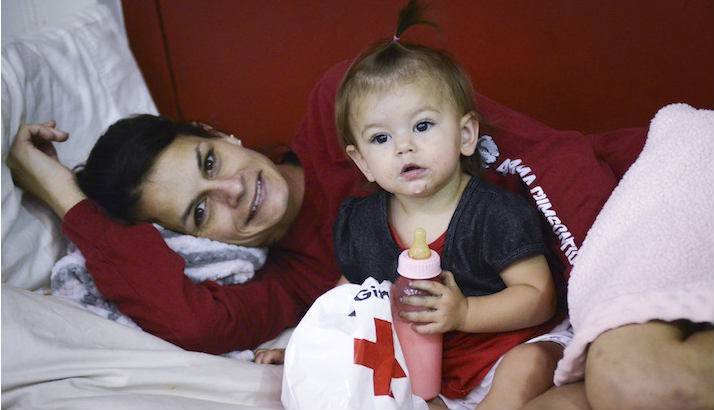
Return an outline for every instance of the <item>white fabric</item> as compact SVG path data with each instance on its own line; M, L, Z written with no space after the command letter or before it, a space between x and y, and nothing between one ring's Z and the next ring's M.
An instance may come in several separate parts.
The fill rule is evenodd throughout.
M153 224L162 235L168 246L186 261L185 273L193 282L198 283L210 280L226 285L243 283L253 278L255 271L263 266L267 258L268 248L262 247L248 247L225 243L206 238L170 231L157 224Z
M22 123L40 122L55 119L59 128L70 133L70 141L57 145L60 160L66 165L72 167L83 161L96 140L110 124L122 117L139 112L156 113L156 109L128 46L124 31L106 6L96 5L69 18L63 26L15 38L2 46L2 282L29 289L49 286L50 270L66 247L59 228L59 222L50 210L23 196L22 191L13 185L5 159L17 131Z
M639 157L624 176L601 211L583 243L569 281L568 300L574 336L556 370L555 381L558 386L583 379L587 346L603 332L626 324L643 323L656 319L670 321L678 319L714 323L714 275L711 270L714 256L714 182L714 111L695 109L685 104L674 104L662 108L652 120L646 143Z
M64 300L2 285L2 409L85 410L225 409L282 409L280 402L282 366L263 365L200 353L185 351L156 337L96 316ZM272 343L270 347L285 346L284 337L281 343Z
M362 285L344 284L329 291L318 298L295 329L286 349L282 395L282 402L287 410L360 410L364 409L385 410L427 410L426 403L420 398L411 394L408 372L402 351L393 328L389 294L391 283L387 281L379 282L369 277ZM380 364L380 374L387 375L381 383L373 369L356 363L358 352ZM385 331L379 339L377 326ZM375 345L370 348L359 348L366 345Z

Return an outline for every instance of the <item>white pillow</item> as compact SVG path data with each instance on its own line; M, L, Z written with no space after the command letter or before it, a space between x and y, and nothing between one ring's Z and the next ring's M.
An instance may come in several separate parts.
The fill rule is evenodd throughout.
M58 128L70 133L70 141L56 145L61 162L70 167L83 162L97 139L111 123L122 117L136 113L156 113L157 111L128 45L124 31L106 6L98 4L76 14L62 26L19 37L3 45L2 56L2 282L28 289L35 289L48 286L51 267L64 253L66 245L59 228L59 221L48 208L38 203L14 186L5 161L14 136L22 123L42 122L52 119L56 120Z

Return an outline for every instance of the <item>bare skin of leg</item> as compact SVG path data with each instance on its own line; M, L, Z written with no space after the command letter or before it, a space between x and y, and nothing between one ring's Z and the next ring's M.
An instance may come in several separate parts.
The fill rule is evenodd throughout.
M595 410L626 409L656 409L714 410L714 329L710 326L697 325L684 321L669 323L656 321L643 324L627 325L604 333L593 342L587 356L585 382L552 389L529 403L523 409L532 410L578 410L591 408Z
M562 357L563 347L557 343L549 342L537 342L517 346L506 354L496 370L492 386L484 400L477 406L478 410L499 410L520 409L524 404L548 390L552 385L554 371L558 360Z
M521 410L591 410L585 394L585 386L584 382L578 382L559 387L555 387L550 389L525 405Z
M498 410L519 409L524 403L545 391L552 385L553 373L558 360L562 357L563 347L557 343L549 342L537 342L517 346L506 354L496 370L491 388L486 397L478 406L478 410L500 409ZM445 403L437 397L427 403L430 410L447 410Z

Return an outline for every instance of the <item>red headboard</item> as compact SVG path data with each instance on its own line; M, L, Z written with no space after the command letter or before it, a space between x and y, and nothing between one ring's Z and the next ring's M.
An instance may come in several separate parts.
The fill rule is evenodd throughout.
M523 0L433 0L430 15L441 25L441 33L423 27L408 33L405 37L449 50L468 70L478 91L512 108L532 116L553 127L588 132L646 125L659 107L672 102L686 102L697 107L714 108L714 2L707 0L614 0L592 1L553 0L546 2ZM377 39L391 37L397 11L406 1L363 0L299 1L263 0L215 0L208 2L189 0L122 0L130 43L160 112L173 118L202 120L237 134L255 147L290 141L305 110L309 91L321 74L334 63L353 57Z

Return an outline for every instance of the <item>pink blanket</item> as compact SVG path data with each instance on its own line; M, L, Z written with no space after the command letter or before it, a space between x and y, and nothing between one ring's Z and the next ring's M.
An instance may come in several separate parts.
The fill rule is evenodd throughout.
M588 344L605 331L628 324L645 322L656 319L667 320L688 319L694 322L714 322L714 111L695 109L685 104L674 104L662 108L651 122L648 138L640 156L624 176L601 211L583 243L570 278L568 296L574 339L566 349L555 373L555 384L561 385L583 379Z

